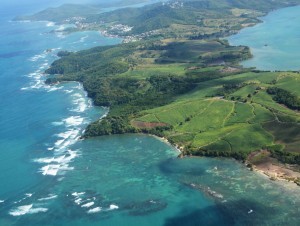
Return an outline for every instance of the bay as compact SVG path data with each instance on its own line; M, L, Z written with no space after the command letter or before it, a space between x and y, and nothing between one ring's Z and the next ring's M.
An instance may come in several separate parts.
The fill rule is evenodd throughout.
M254 57L241 63L245 67L255 67L261 70L269 70L273 71L277 70L281 71L288 70L300 70L300 20L298 16L300 13L300 6L295 7L289 7L272 12L261 19L262 23L242 30L236 35L229 37L228 40L231 45L242 45L249 46Z

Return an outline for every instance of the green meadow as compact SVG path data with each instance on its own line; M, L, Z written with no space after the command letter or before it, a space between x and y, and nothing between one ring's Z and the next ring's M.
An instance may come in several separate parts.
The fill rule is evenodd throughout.
M181 146L186 154L206 155L215 156L231 156L241 159L245 159L248 154L254 151L276 147L276 144L280 144L280 152L295 155L299 152L300 129L299 125L300 117L300 113L274 101L271 96L266 91L267 87L275 86L285 89L299 96L298 88L300 76L298 73L270 72L247 72L228 76L219 79L203 82L194 90L180 97L174 102L165 106L143 111L143 116L133 119L139 121L165 123L172 126L172 130L166 130L163 135L172 142ZM239 84L231 90L225 90L224 85L229 84ZM223 95L219 96L221 92Z

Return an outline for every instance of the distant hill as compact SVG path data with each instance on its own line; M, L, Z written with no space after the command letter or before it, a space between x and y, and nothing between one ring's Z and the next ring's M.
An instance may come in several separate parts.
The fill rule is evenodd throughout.
M148 5L141 8L126 8L91 16L87 20L91 22L102 21L105 23L119 23L134 27L129 34L139 34L144 32L148 32L152 30L168 28L172 25L176 24L185 25L190 25L203 26L203 20L208 18L215 19L228 19L228 23L230 23L232 19L240 18L245 20L245 23L253 23L257 22L258 13L265 14L265 13L278 8L295 5L300 3L299 0L284 1L274 0L250 0L252 1L244 0L184 0L176 1L172 1ZM234 8L237 11L234 13ZM219 21L216 21L216 26Z
M42 21L44 20L56 22L63 22L68 19L74 17L86 17L97 14L101 12L103 8L116 7L120 7L132 5L147 2L151 2L151 0L118 0L116 1L99 3L91 5L79 4L64 4L58 7L54 7L48 8L37 13L32 15L28 15L18 16L13 19L18 21L21 20Z
M95 14L99 13L101 11L101 7L97 6L87 5L69 4L65 4L63 5L58 7L50 8L44 10L37 13L33 15L25 16L19 16L14 19L15 20L22 20L41 21L45 20L49 21L58 22L62 22L69 18L76 17L86 17Z

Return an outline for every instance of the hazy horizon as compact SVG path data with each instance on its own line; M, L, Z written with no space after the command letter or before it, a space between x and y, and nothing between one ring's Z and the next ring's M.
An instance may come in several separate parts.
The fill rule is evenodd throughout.
M60 6L64 4L96 4L107 3L120 2L124 2L127 0L112 0L108 2L105 0L43 0L39 1L35 0L27 0L26 2L22 2L15 0L4 0L1 2L0 17L6 15L12 15L17 16L17 15L34 13L45 9L49 7L56 7ZM154 0L149 0L152 1Z

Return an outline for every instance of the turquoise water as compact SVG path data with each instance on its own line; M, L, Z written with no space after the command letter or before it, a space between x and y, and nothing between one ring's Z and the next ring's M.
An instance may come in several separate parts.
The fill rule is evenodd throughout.
M241 30L237 35L229 37L230 44L235 45L245 45L250 47L253 55L253 58L242 63L246 67L255 67L262 70L300 70L300 19L298 15L300 14L300 6L295 7L290 7L275 11L260 19L264 22L252 27Z
M108 109L94 107L78 83L67 83L54 87L45 86L43 72L56 58L56 54L60 49L75 50L85 49L93 46L119 43L121 40L102 37L98 32L83 32L65 36L59 33L48 32L60 28L48 22L8 22L13 16L24 11L31 12L42 6L35 5L31 7L20 7L19 11L1 10L0 29L1 33L0 52L0 123L1 127L0 134L0 226L18 225L45 226L68 225L72 226L115 225L133 226L138 225L166 225L298 225L300 213L300 189L293 184L285 185L271 181L260 175L247 170L242 164L230 159L192 158L177 159L178 152L171 146L152 136L136 135L111 136L84 140L78 139L88 123L106 114Z

